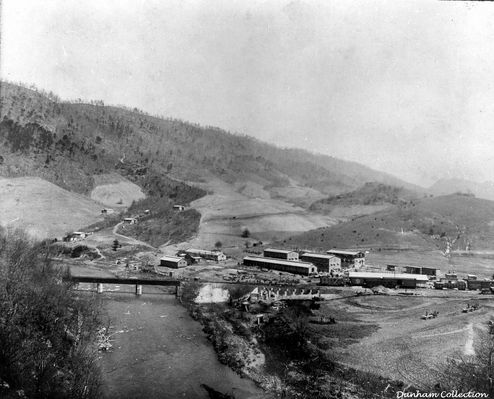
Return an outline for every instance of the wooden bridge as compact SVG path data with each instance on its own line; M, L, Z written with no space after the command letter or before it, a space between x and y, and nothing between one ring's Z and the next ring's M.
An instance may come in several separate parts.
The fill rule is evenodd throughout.
M104 277L76 276L70 276L69 280L76 283L92 283L97 285L97 293L102 293L104 290L104 284L127 285L135 285L135 295L142 295L144 285L159 286L172 286L176 287L175 291L175 295L178 296L180 291L180 286L181 284L179 280L171 279L166 280L160 279L150 279L128 278Z

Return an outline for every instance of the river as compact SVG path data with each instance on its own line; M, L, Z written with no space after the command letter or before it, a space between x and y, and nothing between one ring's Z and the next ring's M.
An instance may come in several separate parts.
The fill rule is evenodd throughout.
M145 286L143 296L137 296L133 294L134 286L108 286L112 291L101 294L104 318L111 326L113 348L110 352L101 353L99 359L103 374L103 386L106 399L118 399L174 399L179 398L196 399L208 399L208 394L200 385L205 384L221 392L233 394L236 399L259 399L264 397L263 392L251 380L242 378L228 367L220 363L211 344L207 339L199 322L192 319L184 308L173 295L164 294L162 288ZM81 284L81 289L87 289L90 285Z

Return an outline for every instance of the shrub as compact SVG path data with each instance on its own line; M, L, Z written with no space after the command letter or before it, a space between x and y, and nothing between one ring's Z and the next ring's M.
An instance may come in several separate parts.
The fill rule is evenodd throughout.
M91 298L82 299L75 296L70 282L66 282L67 272L53 266L49 261L50 253L49 246L31 243L23 233L10 233L0 230L0 380L7 382L11 389L24 391L28 398L66 398L87 399L100 397L100 373L95 361L97 353L93 350L96 328L99 323L99 308Z

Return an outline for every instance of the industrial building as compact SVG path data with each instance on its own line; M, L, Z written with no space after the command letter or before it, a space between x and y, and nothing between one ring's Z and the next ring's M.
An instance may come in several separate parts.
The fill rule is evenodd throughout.
M417 266L398 265L394 264L389 264L385 267L387 271L407 273L408 274L421 274L433 277L437 276L437 268Z
M220 251L212 251L197 249L189 249L185 251L185 253L193 258L200 257L208 260L212 260L218 262L222 261L226 261L226 255L224 254Z
M160 266L164 267L175 268L182 268L187 266L187 262L184 258L180 257L172 256L163 256L160 260Z
M306 252L300 256L300 260L314 264L317 268L319 273L324 272L329 272L330 270L341 269L341 261L338 257L334 255L313 253Z
M264 254L263 252L264 257L274 258L278 259L282 259L290 261L297 261L299 260L299 256L297 252L286 250L267 248L269 249L264 249Z
M280 259L271 258L254 256L248 256L243 258L243 264L246 266L253 266L286 272L308 276L309 275L317 273L317 267L310 263L306 262L295 261L291 261Z
M366 287L383 286L391 288L399 287L406 288L425 288L428 281L427 275L399 273L384 273L362 272L349 272L348 277L351 285L358 285Z
M360 268L365 266L365 253L361 251L341 250L336 249L332 249L328 251L327 250L327 254L334 255L338 257L341 261L341 268Z
M421 274L429 276L436 276L437 274L437 270L436 268L426 267L406 266L405 267L404 273L415 274Z

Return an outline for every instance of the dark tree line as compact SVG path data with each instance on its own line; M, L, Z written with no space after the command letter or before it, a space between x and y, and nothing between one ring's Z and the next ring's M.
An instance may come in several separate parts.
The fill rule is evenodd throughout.
M49 246L41 244L34 244L21 233L9 233L0 229L0 397L19 397L20 391L28 398L60 399L64 398L85 399L100 397L100 374L96 361L97 349L95 345L95 336L99 320L98 306L94 302L93 298L78 298L65 278L67 273L52 265L49 260Z

